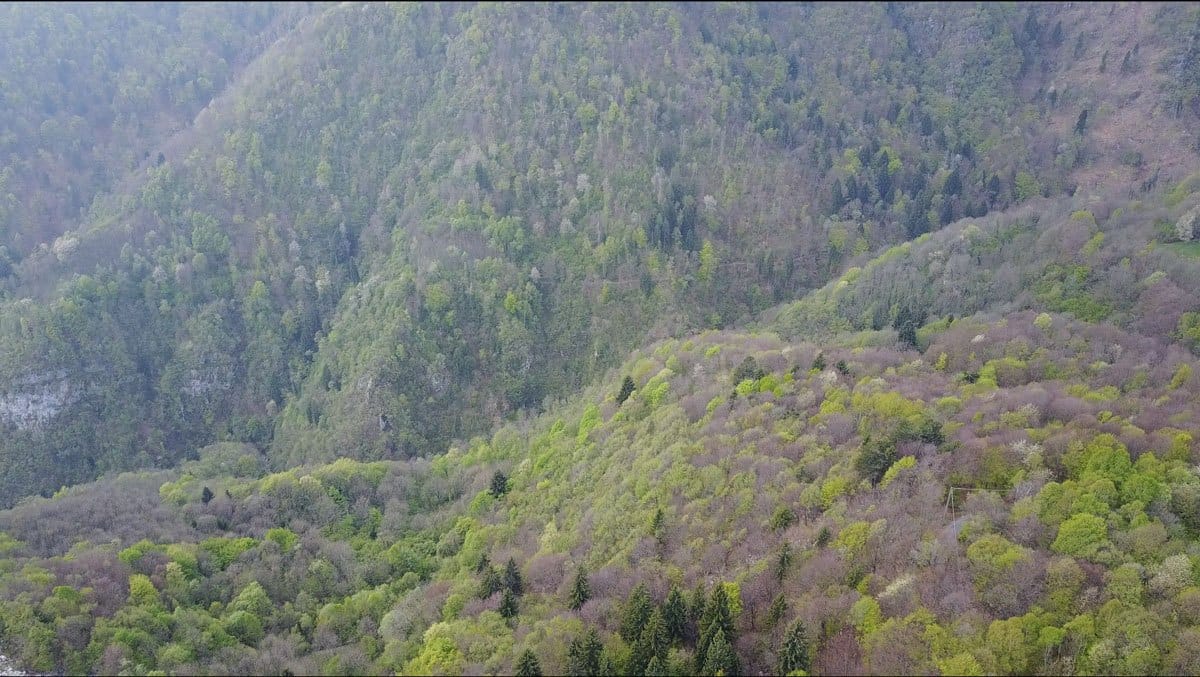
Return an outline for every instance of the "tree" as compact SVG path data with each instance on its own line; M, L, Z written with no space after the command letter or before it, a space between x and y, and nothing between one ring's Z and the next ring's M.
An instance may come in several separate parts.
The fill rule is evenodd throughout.
M620 635L626 642L633 643L639 637L651 614L653 606L651 600L644 584L640 582L631 592L623 613L620 629Z
M481 583L478 595L480 599L487 599L500 590L505 588L504 581L494 567L489 567L485 570L483 579Z
M1081 135L1085 132L1088 119L1089 110L1085 108L1086 109L1081 110L1074 128L1075 133Z
M784 594L780 592L773 600L768 610L767 619L767 623L768 627L775 627L787 612L788 606Z
M869 480L873 484L877 484L889 467L898 459L895 443L889 440L873 440L868 437L864 442L861 452L855 461L855 467L861 476Z
M627 672L631 674L641 674L645 672L650 661L655 658L665 664L670 646L670 640L662 613L655 608L637 640L633 645Z
M719 635L727 642L734 637L734 627L727 594L723 584L717 583L704 609L700 622L700 635L696 647L696 670L704 672L707 662L710 646L714 639Z
M827 365L825 357L822 351L814 358L810 368L817 371L824 371Z
M805 627L800 619L796 619L788 628L779 657L778 674L785 675L797 670L808 672L811 665L810 649Z
M775 574L777 581L782 582L786 576L789 569L793 561L793 557L791 549L790 543L784 542L782 546L776 563Z
M570 675L585 677L595 677L601 673L601 655L603 647L594 628L589 628L584 636L575 638L569 645L566 672Z
M723 675L727 677L740 674L740 668L738 660L729 642L721 630L717 630L711 641L705 654L701 675Z
M501 616L507 619L515 618L519 612L518 599L511 589L505 588L498 611Z
M502 471L496 471L492 478L489 491L494 498L499 498L508 492L508 478Z
M591 591L587 576L582 566L578 568L569 598L569 608L573 610L579 610L591 597Z
M523 579L520 571L514 559L510 557L505 566L503 577L503 583L504 587L518 597L523 594Z
M206 505L214 498L214 494L208 486L204 486L202 491L201 498L202 503Z
M666 677L668 673L664 663L656 656L651 658L643 674L647 677Z
M620 390L617 396L617 404L620 405L624 403L634 391L636 386L634 382L630 376L626 375L623 380Z
M541 677L542 671L538 658L530 649L526 649L520 656L517 663L514 674L519 677Z
M758 380L767 374L758 364L753 356L746 356L733 373L733 381L735 385L745 380Z
M682 594L678 588L673 585L668 594L663 610L663 615L668 635L673 642L680 642L684 640L687 634L688 618L687 607Z

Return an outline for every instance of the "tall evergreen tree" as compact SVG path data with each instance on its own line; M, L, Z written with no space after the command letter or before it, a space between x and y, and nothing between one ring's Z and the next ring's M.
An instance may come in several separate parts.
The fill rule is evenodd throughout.
M503 585L515 595L519 596L523 594L523 579L519 569L514 559L510 557L506 563L503 578Z
M668 674L665 664L656 657L652 657L643 674L647 677L666 677Z
M601 673L601 655L603 646L594 628L589 628L585 635L575 638L570 644L568 650L567 673L574 676L587 677L595 677Z
M494 567L489 566L484 572L478 595L480 599L486 599L495 593L504 588L504 583L499 573Z
M644 584L639 583L632 591L624 608L620 629L620 635L627 643L633 643L639 637L651 614L653 606L652 602Z
M623 380L620 390L617 396L617 404L620 405L629 398L629 397L635 389L635 384L630 376L626 375Z
M793 561L793 557L790 543L784 542L782 546L776 563L775 574L777 581L782 582L791 566Z
M582 566L580 566L577 571L570 595L569 602L569 608L573 610L579 610L591 597L591 591L587 576Z
M733 621L729 606L728 598L724 585L718 583L712 592L700 621L700 634L696 649L696 670L703 672L711 645L715 637L719 634L728 642L735 638Z
M767 616L767 625L774 628L786 613L788 606L784 596L781 592L773 600L769 608Z
M778 674L785 675L797 670L808 672L811 666L811 659L806 630L802 620L798 619L788 628L779 657Z
M508 478L502 471L496 471L491 481L489 491L494 498L499 498L508 492Z
M514 674L518 677L541 677L543 673L538 659L534 653L527 648L520 656Z
M707 675L722 675L729 677L740 674L740 665L732 647L722 631L718 629L714 635L707 649L700 674Z
M657 657L661 663L665 663L670 645L670 640L661 610L655 609L647 621L639 637L633 645L627 672L633 675L639 675L647 671L647 666L652 659Z
M501 616L507 619L515 618L519 612L518 599L511 589L505 588L498 611Z
M677 587L673 585L668 594L663 610L663 615L669 637L672 642L682 642L686 637L689 623L687 607L682 594Z

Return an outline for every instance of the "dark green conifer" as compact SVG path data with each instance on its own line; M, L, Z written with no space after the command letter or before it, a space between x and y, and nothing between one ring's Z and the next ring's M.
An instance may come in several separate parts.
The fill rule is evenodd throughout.
M632 590L625 606L620 627L620 635L627 643L633 643L639 637L651 614L653 605L644 584L640 583Z
M527 649L520 656L515 669L515 675L518 677L542 677L542 672L539 660L531 650Z
M511 589L505 588L498 611L501 616L507 619L515 618L519 612L518 601L516 596Z
M700 673L704 675L722 675L726 677L731 677L740 673L740 667L736 654L722 631L718 629L708 646Z
M681 642L687 637L687 628L689 623L687 607L682 594L677 587L672 586L664 604L663 615L669 637L672 642Z
M510 557L505 566L503 577L503 585L515 595L519 596L523 594L523 579L519 569L514 559Z
M797 618L788 629L779 655L778 674L785 675L797 670L808 672L811 666L811 659L806 630L801 620Z
M629 397L635 389L635 384L630 376L626 375L623 380L620 390L617 396L617 404L620 405L629 398Z
M582 566L577 569L577 571L570 595L569 604L569 608L573 610L579 610L591 597L591 591L587 576Z

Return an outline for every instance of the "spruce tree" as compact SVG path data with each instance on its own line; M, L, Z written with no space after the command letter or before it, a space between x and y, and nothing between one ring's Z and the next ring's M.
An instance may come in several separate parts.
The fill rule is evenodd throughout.
M603 647L595 630L590 628L584 636L575 638L568 647L567 673L574 676L589 677L595 677L601 673L601 655Z
M717 583L707 604L700 622L700 635L696 648L696 667L698 671L703 671L707 660L711 644L718 633L728 642L735 637L732 617L729 608L728 598L724 585Z
M500 575L494 567L488 566L484 573L478 595L480 599L486 599L495 593L504 588L504 584Z
M523 580L519 569L514 559L510 557L505 566L503 577L503 585L515 595L519 596L523 594Z
M627 672L634 675L642 674L647 671L647 666L652 659L657 657L661 663L665 663L670 645L670 641L662 612L655 608L637 640L633 645Z
M626 375L623 381L619 392L617 396L617 404L620 405L629 398L629 397L635 389L635 384L630 376Z
M666 677L668 674L665 664L656 657L653 657L647 665L644 674L647 677Z
M503 618L510 619L516 617L519 612L518 601L512 590L505 588L498 611Z
M687 637L688 617L687 606L678 587L672 586L664 604L663 615L669 637L672 642L681 642Z
M587 576L581 565L577 570L569 601L569 608L573 610L579 610L591 597L591 591Z
M784 541L776 563L775 574L777 581L781 583L784 579L793 562L793 558L790 543Z
M722 631L718 629L708 647L700 673L704 675L723 675L727 677L731 677L740 673L740 668L736 654Z
M781 593L775 597L770 606L767 615L767 623L768 627L775 627L787 612L787 603L784 595Z
M811 666L811 659L806 630L801 620L797 618L788 629L785 638L779 657L778 674L785 675L797 670L808 672Z
M203 504L207 505L213 498L214 494L208 486L204 486L202 490L201 499Z
M632 644L640 635L652 612L652 603L644 584L639 583L630 594L629 598L625 606L620 627L620 636L627 642Z
M534 653L527 648L521 655L516 666L514 674L518 677L541 677L543 673L538 659Z
M508 478L502 471L496 471L492 478L489 491L494 498L499 498L508 492Z

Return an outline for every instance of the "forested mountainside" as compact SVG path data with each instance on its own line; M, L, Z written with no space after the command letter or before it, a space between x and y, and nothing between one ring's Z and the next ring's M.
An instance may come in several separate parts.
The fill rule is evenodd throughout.
M982 6L951 11L928 6L622 5L342 5L315 11L246 66L157 160L96 200L82 221L13 265L2 310L0 496L5 503L114 470L173 465L214 440L242 441L263 449L274 466L348 456L366 460L436 453L516 412L571 394L648 339L741 323L774 304L796 298L876 250L960 219L1081 191L1141 192L1183 179L1195 168L1195 18L1187 7Z
M27 670L108 673L435 674L1092 673L1200 672L1199 430L1200 278L1200 9L1184 4L342 4L330 5L37 5L0 9L0 145L0 645Z

